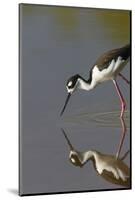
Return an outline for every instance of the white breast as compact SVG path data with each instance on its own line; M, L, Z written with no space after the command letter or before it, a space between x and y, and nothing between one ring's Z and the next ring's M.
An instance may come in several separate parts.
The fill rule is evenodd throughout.
M107 157L101 156L100 156L97 154L95 154L95 164L97 172L101 175L103 172L105 170L112 173L115 178L117 179L121 178L123 181L127 181L125 180L129 177L125 172L125 171L120 168L117 163L117 161L113 160L108 157L108 161L106 158Z
M106 68L101 71L99 69L97 65L94 66L92 72L92 79L91 83L87 83L87 82L79 78L77 82L77 87L80 89L87 90L87 91L92 89L94 88L100 83L110 80L114 79L116 76L123 68L128 61L126 62L119 56L117 60L116 61L113 59L107 68Z
M117 74L117 72L119 68L124 62L121 57L118 57L118 59L116 61L113 59L108 67L104 69L101 71L99 70L97 65L93 68L92 77L92 84L93 86L98 84L99 83L109 80L112 80Z

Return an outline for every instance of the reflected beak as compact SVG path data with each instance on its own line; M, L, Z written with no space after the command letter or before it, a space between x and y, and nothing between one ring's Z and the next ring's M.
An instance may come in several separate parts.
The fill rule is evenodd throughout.
M63 108L60 114L61 117L62 115L63 114L66 107L68 103L71 96L71 93L68 93L68 95Z
M62 133L63 133L68 144L70 148L70 151L73 151L74 149L66 134L64 130L62 129L61 128Z

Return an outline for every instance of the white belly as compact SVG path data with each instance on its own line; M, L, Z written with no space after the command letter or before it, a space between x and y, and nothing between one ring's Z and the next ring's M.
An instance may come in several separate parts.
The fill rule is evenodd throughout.
M112 60L109 66L101 71L98 68L98 66L95 66L93 69L92 78L93 82L92 80L93 84L92 82L93 85L97 85L97 84L105 81L114 79L117 75L123 68L125 64L125 61L120 58L122 57L117 57L119 58L115 61L116 60Z
M119 57L118 58L115 62L115 60L112 60L109 66L101 71L99 70L97 65L95 65L92 71L92 79L91 83L87 83L87 82L79 78L77 83L77 87L80 89L86 90L88 91L94 88L99 84L106 81L111 80L113 80L123 68L126 64L128 61L128 60L126 61L121 59L123 58Z

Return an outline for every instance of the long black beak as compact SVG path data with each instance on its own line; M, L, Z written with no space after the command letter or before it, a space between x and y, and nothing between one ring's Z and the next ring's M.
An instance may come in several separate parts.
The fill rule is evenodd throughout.
M66 107L71 96L71 93L68 93L68 95L63 108L60 114L61 117L62 115L63 114Z
M67 136L64 130L62 128L61 130L63 133L67 142L69 146L71 151L74 150L74 149L71 143L70 142L70 141Z

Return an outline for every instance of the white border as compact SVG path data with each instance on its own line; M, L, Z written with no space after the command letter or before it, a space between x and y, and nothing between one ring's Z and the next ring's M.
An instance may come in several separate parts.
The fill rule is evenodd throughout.
M18 3L34 3L41 4L60 5L64 5L84 7L114 8L117 9L128 9L133 10L133 22L135 22L135 5L134 1L120 0L115 1L115 0L63 0L31 0L27 1L11 0L2 0L0 6L0 25L1 23L0 32L0 72L0 136L1 134L0 143L0 197L2 200L9 199L19 199L20 197L15 194L18 186L18 121ZM50 199L79 199L77 198L84 199L95 198L100 200L107 199L121 199L126 200L130 198L131 199L135 193L135 189L126 191L100 192L71 194L59 195L39 196L23 197L24 198L34 199L36 198L41 199L45 198ZM133 188L135 188L135 154L135 146L133 141L133 168ZM133 75L135 74L135 60L133 55L133 62L132 64L133 70ZM133 82L132 88L135 92L135 81L133 76ZM133 133L132 140L135 141L135 133L133 127ZM134 43L134 36L133 39L133 54L135 56ZM135 34L135 25L133 25L133 37ZM135 102L133 93L133 103ZM135 119L133 115L133 122L135 122ZM134 111L134 105L133 107L133 113Z

